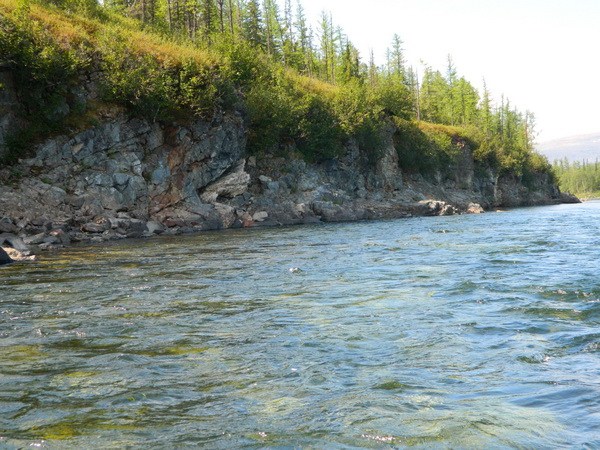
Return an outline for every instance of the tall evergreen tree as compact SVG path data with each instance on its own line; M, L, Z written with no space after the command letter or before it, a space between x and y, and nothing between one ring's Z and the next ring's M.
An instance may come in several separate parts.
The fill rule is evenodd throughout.
M258 0L248 0L246 4L243 12L241 15L241 22L243 34L246 40L252 45L256 47L265 49L266 47L265 36L260 6Z
M335 83L335 63L336 55L335 32L332 21L331 15L323 11L321 15L320 28L320 46L322 62L322 67L321 72L324 79Z
M378 80L378 70L377 66L375 62L374 52L373 49L370 49L369 56L368 72L368 76L369 82L372 87L376 85Z
M264 0L264 24L266 45L268 53L276 57L276 59L281 59L283 51L283 43L285 38L279 11L276 0Z
M479 95L477 91L464 77L460 77L455 83L452 89L454 93L453 97L455 105L453 109L454 113L454 122L463 125L472 124L476 123L478 112Z
M390 73L402 77L404 80L405 72L405 64L404 51L402 47L403 43L398 34L394 34L392 41L391 47L389 50L389 65L388 69Z
M483 130L486 137L489 138L493 131L493 117L491 100L490 93L487 87L487 85L484 78L483 83L483 93L480 106L480 114L479 127Z
M411 65L406 72L406 78L405 83L408 88L410 95L411 102L413 106L413 112L417 120L421 120L420 103L420 88L419 77L417 72Z
M451 55L447 55L446 82L446 89L444 102L445 116L445 122L454 125L456 122L456 105L455 86L457 77L457 73Z

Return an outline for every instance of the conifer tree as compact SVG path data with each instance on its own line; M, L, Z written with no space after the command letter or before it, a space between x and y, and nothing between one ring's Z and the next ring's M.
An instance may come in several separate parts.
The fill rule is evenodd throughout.
M454 95L455 106L453 110L455 111L455 123L462 125L472 124L476 123L478 113L477 109L479 100L479 95L476 90L464 77L460 77L455 84L453 89Z
M374 52L373 49L370 49L369 58L368 71L368 75L369 83L372 87L376 85L378 80L378 69L375 62Z
M324 79L328 81L335 82L335 78L334 74L335 68L335 51L334 32L333 25L331 21L331 15L328 15L324 10L321 15L320 28L320 46L322 61L322 68L321 72Z
M405 66L404 51L402 47L403 42L398 34L394 34L392 41L391 47L389 50L389 65L388 69L390 73L400 77L404 80L405 72Z
M416 119L421 121L420 104L420 91L419 78L418 74L415 69L411 65L406 72L406 76L405 83L408 88L411 102L413 106L412 110Z
M265 36L263 28L262 17L258 0L249 0L246 4L243 12L241 15L242 29L245 39L254 47L265 49Z
M443 120L451 125L454 125L456 121L456 103L455 88L457 73L451 56L449 54L447 57L446 81L444 101L445 116Z
M481 102L480 107L481 115L480 113L479 127L483 130L486 137L489 138L493 131L493 118L491 101L490 94L485 79L483 81L483 93Z
M280 128L304 127L302 135L308 135L320 126L310 123L312 113L328 121L331 126L339 119L348 135L353 128L352 119L363 125L381 114L467 128L470 124L478 127L483 147L501 160L502 167L523 168L530 157L535 136L533 115L528 110L522 115L503 95L499 105L494 104L484 79L481 96L471 83L459 74L450 54L442 72L425 65L421 79L414 67L407 67L401 37L395 33L387 50L385 64L378 68L372 50L367 64L361 64L359 52L341 28L336 26L330 13L323 12L316 33L309 27L301 1L297 1L294 15L292 0L106 0L100 5L94 0L30 0L51 3L70 12L87 12L102 7L140 20L145 28L158 30L164 34L168 28L171 35L199 47L211 46L218 41L225 52L231 50L231 59L226 62L236 66L236 80L243 89L252 90L254 114L269 120L269 127L280 122ZM268 73L290 73L276 69L280 63L303 74L333 84L325 89L344 95L333 94L329 100L326 95L308 95L298 104L289 107L299 95L293 82L264 86L252 78L266 63ZM160 95L182 82L176 69L169 67ZM341 115L334 120L329 110L335 110ZM303 117L302 126L296 123L300 120L291 111ZM256 58L265 52L271 58ZM160 62L155 61L156 71L160 72ZM279 137L290 132L278 130ZM198 89L193 95L203 95ZM334 134L340 130L326 130Z
M305 14L301 3L299 1L297 5L296 18L294 25L297 38L299 52L302 56L300 66L299 68L301 72L309 75L313 75L313 50L312 35L311 31L307 25Z

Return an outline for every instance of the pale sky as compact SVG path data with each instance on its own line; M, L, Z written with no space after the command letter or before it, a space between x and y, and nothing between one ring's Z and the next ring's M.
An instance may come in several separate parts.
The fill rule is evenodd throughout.
M404 42L405 56L409 64L421 68L420 60L437 69L445 72L447 54L451 54L458 72L480 89L484 77L488 87L498 102L502 92L523 112L527 109L535 113L537 121L538 142L574 135L598 132L600 128L600 0L306 0L301 0L308 19L316 26L322 10L332 13L334 24L341 26L360 51L363 62L367 62L370 49L374 50L377 63L384 64L385 50L390 44L394 33L398 33Z

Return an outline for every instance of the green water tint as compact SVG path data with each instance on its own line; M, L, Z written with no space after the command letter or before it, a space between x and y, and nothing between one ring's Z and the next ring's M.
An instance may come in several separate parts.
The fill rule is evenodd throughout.
M319 448L509 448L600 447L600 377L598 359L600 352L600 297L597 220L600 204L590 204L517 210L510 213L208 233L196 236L120 242L43 254L38 262L0 268L0 447L95 448L157 447L258 448L294 447Z
M44 354L39 346L35 345L13 345L15 346L0 347L0 357L2 362L10 363L11 362L20 362L35 361L45 356Z
M397 391L401 391L405 390L410 387L400 382L395 380L390 380L392 381L387 381L382 383L375 386L374 387L375 389L390 390Z

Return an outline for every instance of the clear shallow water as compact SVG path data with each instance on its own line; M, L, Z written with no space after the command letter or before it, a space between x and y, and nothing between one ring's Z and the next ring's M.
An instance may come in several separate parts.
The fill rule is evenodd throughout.
M377 448L414 446L423 448L600 447L600 202L476 215L209 233L197 236L122 242L105 246L83 247L44 256L40 262L0 268L0 447L95 448L205 446L210 448L275 447Z

